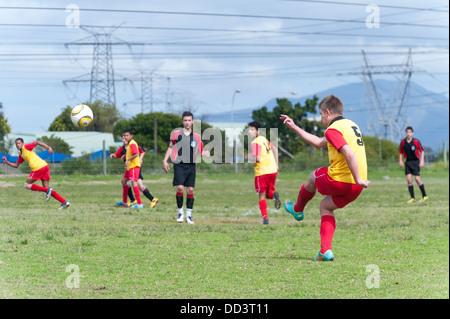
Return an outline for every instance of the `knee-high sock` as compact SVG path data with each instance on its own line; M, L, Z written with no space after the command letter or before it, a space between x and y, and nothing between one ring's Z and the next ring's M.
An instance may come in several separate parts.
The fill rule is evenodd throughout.
M30 190L35 191L47 192L48 190L49 189L38 185L32 184L31 183L31 187Z
M146 196L151 202L154 198L154 197L146 187L145 186L140 190L143 192L144 196Z
M129 186L127 185L125 186L123 186L123 201L122 201L125 205L127 202L127 201Z
M134 197L132 189L129 187L128 188L128 197L129 197L131 202L134 202L135 201L135 197Z
M259 205L262 217L263 217L263 220L266 220L268 218L267 209L267 204L266 200L260 200L259 203Z
M179 211L183 206L183 192L177 192L176 195L176 197L177 207Z
M408 188L411 198L415 198L414 192L414 188L412 183L410 184L408 184Z
M419 184L419 187L422 193L422 197L423 197L427 196L425 190L425 188L423 182L420 186Z
M321 217L320 235L321 237L321 251L320 251L323 255L327 250L331 250L332 248L332 242L334 234L336 227L335 219L334 216L329 215L325 215Z
M139 205L143 204L142 203L140 194L139 185L138 187L137 185L133 187L133 189L138 206Z
M191 210L193 209L194 201L194 194L187 194L186 207L187 209L191 209Z
M298 196L297 201L294 207L294 211L299 213L304 211L304 209L307 203L315 196L315 192L310 192L305 188L304 183L301 188Z
M269 192L266 192L266 198L269 199L273 199L273 194L275 193L271 191L267 191Z

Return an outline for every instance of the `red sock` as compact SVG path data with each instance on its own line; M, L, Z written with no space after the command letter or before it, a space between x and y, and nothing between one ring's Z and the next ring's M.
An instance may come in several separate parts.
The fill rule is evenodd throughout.
M48 189L44 187L38 185L32 184L31 186L31 190L33 191L37 191L46 192L48 191Z
M332 248L332 242L334 234L336 227L335 219L334 216L329 215L325 215L321 217L320 235L321 237L321 254L325 253L327 250L331 250Z
M266 193L266 198L269 199L273 199L273 196L274 192L270 192L270 191Z
M51 196L55 198L57 200L63 204L67 201L62 197L54 190L53 189Z
M263 220L268 219L267 208L267 204L266 200L263 200L259 201L259 204L261 212L263 219Z
M134 187L133 188L134 192L137 202L138 205L141 205L142 204L139 188L140 187L136 186Z
M294 211L299 213L304 211L304 209L307 203L315 196L315 192L312 193L305 189L304 184L303 184L300 190L296 204L294 206Z
M127 203L128 193L128 186L123 186L123 203L125 204ZM135 195L136 197L136 194Z

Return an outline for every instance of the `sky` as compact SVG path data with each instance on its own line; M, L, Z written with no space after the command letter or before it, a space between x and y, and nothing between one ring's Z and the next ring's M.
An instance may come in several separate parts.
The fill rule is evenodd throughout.
M449 15L448 1L439 0L417 1L365 1L247 0L197 0L183 1L179 0L81 1L12 1L0 0L0 101L3 105L3 112L13 132L27 132L46 131L56 116L68 105L73 106L90 100L90 74L92 70L95 34L111 34L116 106L126 119L142 112L180 112L184 109L193 110L197 117L233 109L258 108L274 97L302 97L345 84L363 81L359 74L363 69L362 50L372 65L390 67L405 63L407 52L411 48L414 71L412 80L430 91L448 96L449 44L448 37ZM152 102L141 103L144 90L152 98ZM395 75L389 74L384 76L395 80Z

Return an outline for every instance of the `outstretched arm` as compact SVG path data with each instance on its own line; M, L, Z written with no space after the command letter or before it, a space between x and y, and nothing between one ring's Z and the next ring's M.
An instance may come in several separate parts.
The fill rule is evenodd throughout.
M279 119L283 120L283 124L285 124L298 135L306 142L311 145L317 148L321 148L326 146L327 145L327 141L325 137L321 138L309 133L298 127L290 117L286 115L281 115Z
M4 163L12 167L17 168L19 167L20 163L15 162L11 162L7 160L5 156L3 156L2 159Z

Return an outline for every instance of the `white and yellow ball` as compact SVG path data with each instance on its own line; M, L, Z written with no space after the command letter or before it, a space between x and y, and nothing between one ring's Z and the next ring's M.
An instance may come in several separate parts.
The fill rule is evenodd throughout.
M83 128L89 126L92 122L94 118L93 113L90 107L86 105L82 104L79 104L72 109L71 114L71 119L74 125L78 126Z

